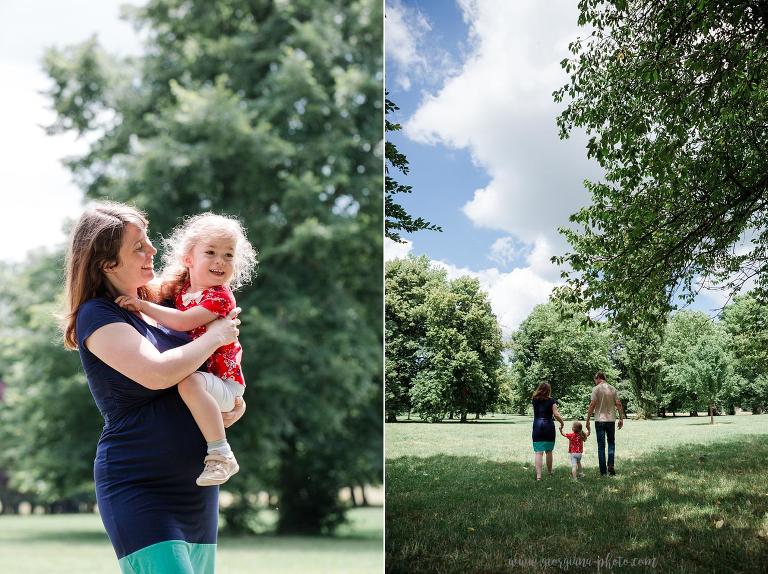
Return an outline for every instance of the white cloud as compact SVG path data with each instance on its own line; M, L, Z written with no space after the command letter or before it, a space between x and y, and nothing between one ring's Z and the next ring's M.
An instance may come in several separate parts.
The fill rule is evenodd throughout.
M519 257L524 253L525 246L516 241L514 237L508 236L499 238L492 244L488 258L502 266L507 266L514 262Z
M561 107L552 100L552 92L568 80L558 62L568 55L567 44L579 34L576 24L577 10L573 3L562 0L543 3L535 0L461 0L460 5L470 29L471 50L460 71L447 79L436 93L426 95L417 110L404 124L405 135L418 142L468 149L475 164L487 172L490 180L486 186L476 190L462 210L477 226L503 231L528 245L535 261L532 270L552 279L560 274L549 261L550 255L566 251L566 242L557 231L558 226L568 225L568 216L590 200L582 185L584 179L598 177L597 166L586 161L583 137L576 136L564 142L559 139L555 121Z
M440 80L455 71L455 66L449 54L429 43L428 36L432 29L432 25L424 13L414 6L409 6L398 0L387 0L385 8L385 46L388 69L394 69L394 80L402 90L409 91L413 83L412 78L418 78L419 83L432 83Z
M417 9L406 6L399 1L387 2L386 8L385 27L386 43L386 55L390 58L399 66L400 74L398 78L400 85L404 90L409 90L411 83L407 73L423 69L426 65L426 60L419 45L424 35L431 30L431 26L425 16Z
M512 333L529 314L536 305L546 302L553 288L556 284L541 277L530 268L517 268L509 272L501 272L496 268L490 268L477 271L458 267L443 261L432 261L433 265L446 270L449 278L454 279L461 276L470 276L478 279L482 289L488 293L492 308L497 317L505 338L509 337Z
M384 245L384 260L387 261L399 258L405 258L412 250L413 246L413 242L407 240L403 243L396 242L385 236Z
M559 280L560 276L560 271L558 267L551 262L551 258L558 253L547 236L542 235L535 238L533 242L533 247L526 259L531 271L549 280Z

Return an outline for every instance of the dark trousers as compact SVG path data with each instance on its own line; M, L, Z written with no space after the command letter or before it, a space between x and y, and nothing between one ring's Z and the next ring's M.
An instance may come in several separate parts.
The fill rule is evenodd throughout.
M608 466L614 466L615 441L615 422L603 422L595 421L595 427L598 450L598 455L600 474L603 475L607 474L607 467ZM605 445L607 437L607 465L606 467Z

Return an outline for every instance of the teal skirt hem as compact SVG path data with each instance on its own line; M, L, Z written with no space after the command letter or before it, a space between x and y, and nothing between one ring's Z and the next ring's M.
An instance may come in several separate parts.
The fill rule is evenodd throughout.
M533 446L534 452L542 452L551 451L554 449L555 441L534 441Z
M215 570L216 544L204 544L188 543L182 540L172 540L157 543L134 552L124 557L118 561L122 574L153 574L158 573L213 574Z

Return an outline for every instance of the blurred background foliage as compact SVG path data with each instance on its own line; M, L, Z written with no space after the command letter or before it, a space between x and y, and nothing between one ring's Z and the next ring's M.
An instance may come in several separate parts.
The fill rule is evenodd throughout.
M383 16L381 3L370 0L221 0L152 0L140 8L125 7L125 14L147 39L143 56L119 59L103 51L95 37L75 46L47 50L43 65L52 82L48 96L57 116L48 133L74 132L90 143L86 154L66 160L87 201L107 199L132 203L149 214L150 236L156 243L187 215L208 211L240 216L259 255L260 264L251 284L236 292L243 322L241 334L248 414L228 432L243 469L227 486L234 500L223 512L227 529L250 531L267 505L278 510L277 532L329 533L345 519L341 488L379 484L382 479L382 412ZM13 488L46 503L64 500L93 504L92 459L102 422L86 386L77 354L62 350L54 316L63 287L63 254L39 253L21 264L2 265L0 376L7 384L4 409L0 410L0 438L7 446L0 455L0 468L6 468Z

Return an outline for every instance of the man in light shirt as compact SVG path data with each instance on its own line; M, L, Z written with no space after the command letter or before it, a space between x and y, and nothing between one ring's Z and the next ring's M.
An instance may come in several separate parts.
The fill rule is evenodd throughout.
M608 474L615 475L614 465L616 420L615 413L619 412L618 428L622 429L625 416L622 404L614 387L606 382L605 373L597 372L594 379L595 386L591 395L591 400L586 418L586 424L587 434L591 433L590 420L594 412L598 451L599 468L601 476ZM607 453L607 465L606 462L605 449L606 437L608 442Z

